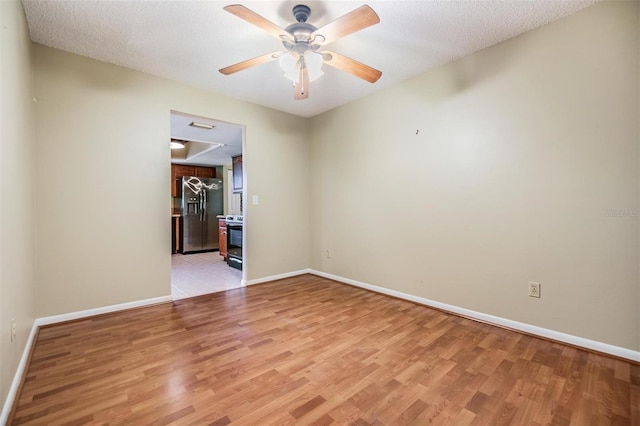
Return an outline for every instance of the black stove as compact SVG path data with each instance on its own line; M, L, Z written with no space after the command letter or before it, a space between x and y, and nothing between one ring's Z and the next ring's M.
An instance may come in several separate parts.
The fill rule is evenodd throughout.
M243 238L243 216L229 215L225 219L227 230L227 252L228 258L227 262L229 266L237 269L242 270L243 260L242 252Z

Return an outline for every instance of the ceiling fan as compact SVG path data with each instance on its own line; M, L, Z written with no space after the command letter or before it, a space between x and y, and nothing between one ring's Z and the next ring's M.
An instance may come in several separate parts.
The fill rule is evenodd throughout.
M284 29L242 5L227 5L224 10L264 30L281 41L286 51L269 53L218 70L223 74L228 75L271 61L278 60L285 73L285 77L294 82L294 100L308 99L309 93L309 83L323 74L321 67L323 63L351 74L372 83L376 82L381 76L382 72L348 57L326 50L319 51L321 47L343 37L378 23L380 20L377 14L366 4L318 29L308 22L311 10L308 6L300 4L293 7L293 15L296 21Z

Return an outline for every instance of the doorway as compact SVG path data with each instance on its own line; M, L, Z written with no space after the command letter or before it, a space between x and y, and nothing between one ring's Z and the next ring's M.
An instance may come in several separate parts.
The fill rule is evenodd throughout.
M233 162L242 156L244 133L243 126L172 110L170 114L171 136L171 185L170 194L172 239L171 248L171 292L174 300L242 287L245 271L229 266L226 254L226 231L225 218L229 215L242 218L242 189L234 188L233 177Z

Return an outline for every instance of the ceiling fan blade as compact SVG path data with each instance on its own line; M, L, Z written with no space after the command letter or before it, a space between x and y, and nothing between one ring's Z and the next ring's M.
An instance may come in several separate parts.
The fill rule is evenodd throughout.
M294 100L301 100L309 98L309 79L308 70L306 66L301 68L299 81L295 83L294 88Z
M354 75L371 83L375 83L379 79L382 74L382 72L376 69L348 57L324 50L322 53L325 58L325 63L336 68Z
M265 18L242 5L235 4L237 5L229 5L224 7L224 10L260 28L279 39L285 38L290 39L292 36L283 29Z
M312 34L312 38L315 36L324 38L323 41L318 40L318 44L326 44L345 36L371 26L380 22L380 19L373 9L366 4L356 9L318 29Z
M277 59L281 52L274 52L257 57L234 64L224 68L220 69L219 72L225 75L229 75L246 69L255 66L272 61Z

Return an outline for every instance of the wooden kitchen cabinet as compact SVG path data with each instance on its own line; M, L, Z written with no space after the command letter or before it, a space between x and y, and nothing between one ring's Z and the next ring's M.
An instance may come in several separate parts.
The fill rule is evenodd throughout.
M181 178L185 176L194 176L204 178L216 178L216 169L211 167L195 166L188 165L172 164L171 167L171 180L172 184L171 189L171 197L180 197L182 192L181 183Z
M219 251L220 257L221 255L226 262L228 258L227 249L227 231L226 222L224 218L219 218Z
M195 166L173 164L172 167L176 169L175 170L176 177L191 176L195 175Z
M238 156L232 157L232 164L233 186L233 193L243 192L243 161L242 154Z
M178 253L182 251L182 240L181 229L182 229L180 221L181 221L181 217L177 216L172 216L171 220L172 238L172 254Z
M216 170L215 168L207 167L195 167L195 175L196 177L205 178L215 178L216 176Z
M195 170L194 166L173 164L171 166L171 183L172 181L171 190L171 197L177 197L181 196L181 178L184 176L192 176L195 174Z

